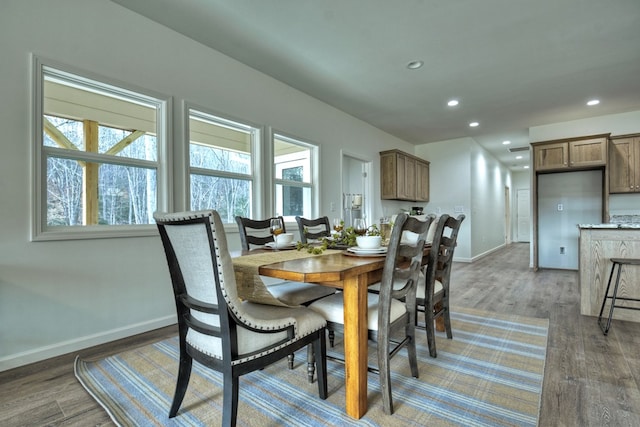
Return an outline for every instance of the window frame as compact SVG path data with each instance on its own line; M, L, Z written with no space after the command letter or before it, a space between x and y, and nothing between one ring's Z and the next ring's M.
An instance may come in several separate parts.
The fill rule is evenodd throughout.
M320 191L319 166L321 151L321 145L314 142L270 127L269 137L270 157L271 161L269 163L272 170L271 176L273 181L270 186L271 196L271 209L274 213L283 214L279 210L281 206L277 206L276 195L276 188L278 185L310 189L310 211L309 218L317 218L319 215L319 197ZM276 138L292 144L307 148L310 152L310 172L309 170L310 182L306 182L294 181L276 178L276 174L277 170L275 160L275 140Z
M265 213L265 202L269 199L264 192L265 185L264 162L265 157L263 149L264 145L265 130L263 126L244 119L240 119L227 114L221 113L191 102L183 101L184 142L184 163L185 167L184 186L184 206L186 210L191 209L191 175L195 173L201 175L235 179L248 179L251 183L252 193L250 197L250 218L263 218ZM195 168L191 166L190 155L191 148L190 121L192 113L197 117L225 126L240 128L254 134L251 140L251 174L236 174L231 172L209 169ZM226 231L237 231L236 221L223 223Z
M168 211L172 203L171 186L172 172L168 165L172 165L172 156L168 146L168 139L171 134L172 97L115 80L32 54L31 58L31 96L30 117L31 131L30 146L32 150L31 175L32 179L31 216L30 241L41 241L150 236L157 234L157 228L154 223L146 224L57 226L53 227L47 226L47 159L52 154L60 158L94 161L103 164L110 164L134 167L151 168L156 170L156 211ZM44 85L45 75L58 76L66 81L77 82L85 87L94 87L109 93L123 95L130 99L138 99L156 106L156 132L157 162L131 158L121 159L113 156L83 151L71 154L63 149L52 147L45 147L43 141Z

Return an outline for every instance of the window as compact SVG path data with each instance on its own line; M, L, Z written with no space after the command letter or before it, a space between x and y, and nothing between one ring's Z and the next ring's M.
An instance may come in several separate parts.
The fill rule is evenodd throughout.
M252 206L255 195L256 179L253 165L256 160L253 155L260 133L258 128L219 117L194 109L189 109L189 153L190 175L190 205L192 210L213 209L218 211L224 223L235 223L235 215L251 217L257 214Z
M155 232L152 214L165 199L159 183L166 181L162 158L167 100L86 77L44 64L36 60L35 118L36 127L36 207L33 239L40 240L142 234Z
M314 201L314 180L313 172L316 168L314 162L317 157L317 147L307 143L279 134L274 134L275 204L275 213L283 215L287 221L292 221L297 215L309 218L317 216Z

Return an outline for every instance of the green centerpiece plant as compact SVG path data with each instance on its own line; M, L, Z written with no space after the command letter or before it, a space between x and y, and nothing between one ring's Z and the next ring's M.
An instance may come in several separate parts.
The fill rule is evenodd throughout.
M339 232L334 234L330 237L323 238L320 242L312 243L303 243L298 241L296 246L298 251L303 250L303 249L310 253L318 255L323 253L326 249L345 249L349 247L356 246L356 237L358 236L353 227L346 227ZM366 235L371 236L380 236L381 234L380 230L376 224L374 224L368 227Z

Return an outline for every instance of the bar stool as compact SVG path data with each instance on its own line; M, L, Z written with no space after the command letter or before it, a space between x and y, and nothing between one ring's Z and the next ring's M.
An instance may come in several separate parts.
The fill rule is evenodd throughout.
M622 267L624 265L640 265L640 259L628 258L611 258L612 266L611 272L600 312L598 319L598 323L604 334L607 335L610 328L613 312L615 307L622 309L640 310L640 307L621 306L616 304L616 300L620 300L640 302L640 299L625 297L618 297L617 295L621 273ZM602 322L602 316L607 299L612 299L606 326ZM609 291L616 266L618 267L618 270L614 287L613 294L609 296Z

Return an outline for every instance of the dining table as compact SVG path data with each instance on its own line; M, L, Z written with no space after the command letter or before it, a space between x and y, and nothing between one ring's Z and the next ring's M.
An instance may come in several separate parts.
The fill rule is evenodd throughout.
M240 266L251 257L259 275L290 281L312 283L331 287L342 290L344 297L344 343L345 365L345 397L346 413L353 418L360 419L366 412L368 407L367 392L368 354L368 320L367 287L381 280L385 260L385 256L358 256L346 251L328 250L320 254L310 254L304 251L289 255L287 251L282 251L277 255L257 257L244 251L243 256L234 259L234 266ZM425 246L425 255L429 249Z
M344 294L344 336L346 412L351 417L359 419L366 413L368 405L367 396L368 331L367 324L367 290L368 286L381 280L385 257L363 257L347 256L341 253L332 253L278 262L261 266L259 270L260 275L293 281L314 283L341 289Z

